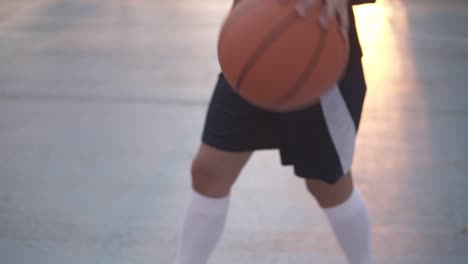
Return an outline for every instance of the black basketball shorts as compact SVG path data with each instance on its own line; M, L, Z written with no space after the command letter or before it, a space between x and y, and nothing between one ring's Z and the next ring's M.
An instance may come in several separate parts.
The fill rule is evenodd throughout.
M279 149L282 165L294 165L294 171L297 176L309 179L319 179L331 184L350 171L354 152L356 134L358 129L366 91L366 87L361 60L357 59L350 62L342 79L326 93L322 95L319 102L303 110L286 113L278 113L262 110L248 103L232 90L222 74L220 75L209 105L201 142L217 149L232 152L240 152L267 149Z

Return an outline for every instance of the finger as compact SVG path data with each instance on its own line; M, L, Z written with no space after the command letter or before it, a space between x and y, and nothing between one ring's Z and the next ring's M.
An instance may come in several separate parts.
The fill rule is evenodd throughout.
M296 2L296 6L295 7L297 11L300 16L305 16L306 12L307 11L305 7L301 2L303 2L304 1L294 0L278 0L278 2L282 5L290 4L292 2Z
M335 8L334 4L330 3L332 1L323 1L323 10L319 17L319 22L320 26L324 29L327 29L330 19L334 14L335 16Z
M328 19L329 19L336 14L336 7L334 3L330 3L333 1L325 1L325 10L324 16Z
M318 20L319 24L320 25L323 30L324 28L324 30L328 28L328 20L324 15L320 15L322 16L319 16Z
M300 16L305 16L310 8L317 3L317 0L299 0L296 5L296 9Z
M341 5L338 11L339 20L341 28L342 34L346 37L348 36L349 30L349 25L350 23L349 18L349 14L348 9L346 5Z
M281 4L287 4L293 1L294 0L279 0L277 1Z

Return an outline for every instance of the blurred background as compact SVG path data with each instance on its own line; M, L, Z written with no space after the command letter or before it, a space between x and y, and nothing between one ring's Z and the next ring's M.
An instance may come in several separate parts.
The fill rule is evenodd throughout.
M173 263L177 244L177 235L184 211L190 184L189 166L199 143L206 109L219 69L216 54L216 44L219 28L231 5L231 0L99 0L0 0L0 263L16 264L85 263L150 263L154 264ZM362 47L368 90L354 161L354 174L373 216L376 263L468 264L468 102L468 2L464 0L378 0L378 4L355 7ZM291 168L280 166L277 151L261 151L254 155L235 186L226 233L211 263L233 264L238 263L344 263L344 259L321 212Z

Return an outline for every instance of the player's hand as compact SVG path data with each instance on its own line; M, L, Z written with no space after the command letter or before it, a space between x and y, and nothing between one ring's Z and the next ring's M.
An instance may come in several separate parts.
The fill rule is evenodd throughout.
M348 39L349 25L349 17L348 8L349 0L277 0L281 3L285 3L296 2L296 8L300 16L305 16L310 8L322 2L324 3L325 7L324 11L319 18L319 24L325 29L327 28L330 20L333 16L337 16L341 27L341 31L344 38Z

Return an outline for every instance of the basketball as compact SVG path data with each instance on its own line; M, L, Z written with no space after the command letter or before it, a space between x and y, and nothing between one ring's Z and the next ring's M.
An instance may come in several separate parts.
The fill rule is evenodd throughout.
M218 47L218 58L222 72L230 85L240 96L250 103L260 108L277 112L286 112L300 110L317 102L322 94L332 87L339 80L347 65L349 54L349 45L341 33L337 18L332 18L326 31L319 25L318 18L324 7L320 4L310 8L305 16L300 16L295 8L295 3L283 4L273 0L243 0L232 9L223 23L219 36Z

